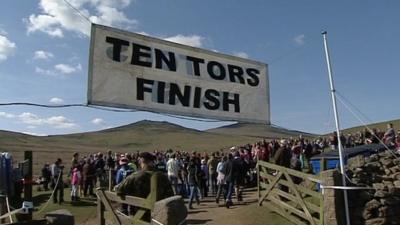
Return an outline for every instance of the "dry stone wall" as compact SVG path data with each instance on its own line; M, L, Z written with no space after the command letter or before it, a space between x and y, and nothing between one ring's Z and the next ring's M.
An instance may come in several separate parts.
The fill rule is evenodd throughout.
M350 159L349 158L347 172L349 179L349 186L354 186L371 187L374 189L366 190L356 190L348 191L350 217L352 225L400 225L400 158L389 151L386 151L366 157L360 155Z

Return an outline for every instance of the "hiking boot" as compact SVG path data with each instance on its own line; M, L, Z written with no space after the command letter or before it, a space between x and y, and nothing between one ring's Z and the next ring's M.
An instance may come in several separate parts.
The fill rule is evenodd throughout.
M233 203L231 201L227 201L225 205L227 206L225 207L229 209L231 205L232 207Z
M190 210L194 209L190 204L188 207Z
M219 203L219 199L217 197L216 202L218 205Z

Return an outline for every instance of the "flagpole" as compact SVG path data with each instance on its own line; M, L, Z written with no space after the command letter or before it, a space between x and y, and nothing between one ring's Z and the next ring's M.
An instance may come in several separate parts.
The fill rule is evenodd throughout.
M324 44L325 53L328 72L330 84L332 102L333 106L335 120L338 143L339 151L340 164L340 168L342 176L342 182L344 187L346 186L345 169L345 165L343 153L343 149L342 145L341 140L339 121L337 107L335 91L333 79L332 74L332 70L330 61L329 48L328 50L327 36L326 38L327 33L328 32L324 31L322 33ZM347 190L343 190L344 192L344 201L345 207L346 225L350 225L350 220L348 203Z

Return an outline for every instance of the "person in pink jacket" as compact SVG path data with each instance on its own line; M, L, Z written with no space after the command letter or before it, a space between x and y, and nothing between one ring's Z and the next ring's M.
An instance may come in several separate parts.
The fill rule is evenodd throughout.
M75 167L72 172L71 181L71 201L77 201L79 197L78 187L81 182L81 174L79 170Z

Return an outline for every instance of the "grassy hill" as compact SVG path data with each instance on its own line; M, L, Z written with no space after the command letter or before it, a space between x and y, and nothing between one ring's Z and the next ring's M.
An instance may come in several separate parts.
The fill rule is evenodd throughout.
M316 135L294 130L290 130L271 125L260 124L244 123L237 123L235 124L226 126L218 128L207 130L207 132L220 134L231 135L237 135L249 137L261 138L272 139L277 138L292 137L296 137L301 134L307 137L312 137Z
M0 131L0 151L7 151L12 153L17 162L23 159L23 151L28 150L34 151L34 171L38 172L43 164L47 162L51 163L60 157L68 166L74 152L79 152L83 155L99 152L104 152L108 149L121 153L125 152L163 150L171 148L177 150L194 151L215 151L222 148L226 149L234 145L241 145L254 142L257 138L210 133L187 128L166 122L141 121L133 124L100 131L66 135L58 135L41 137L6 131Z
M255 124L236 124L206 131L200 131L165 122L157 122L144 120L136 123L114 128L93 132L64 135L56 135L41 137L6 131L0 131L0 150L5 151L20 151L29 150L47 152L57 151L58 152L91 152L106 151L106 149L110 149L121 152L126 152L140 150L147 150L148 151L166 149L186 150L211 151L227 148L233 145L240 145L253 142L262 138L269 138L297 136L303 132L287 130L280 128L270 126Z
M372 129L373 127L382 131L386 131L388 122L389 123L392 123L394 127L395 130L400 130L400 119L396 119L398 120L392 120L386 121L370 124L368 124L368 127ZM362 126L356 126L358 127L354 127L346 129L343 130L344 133L355 133L359 131L364 131L366 127Z

